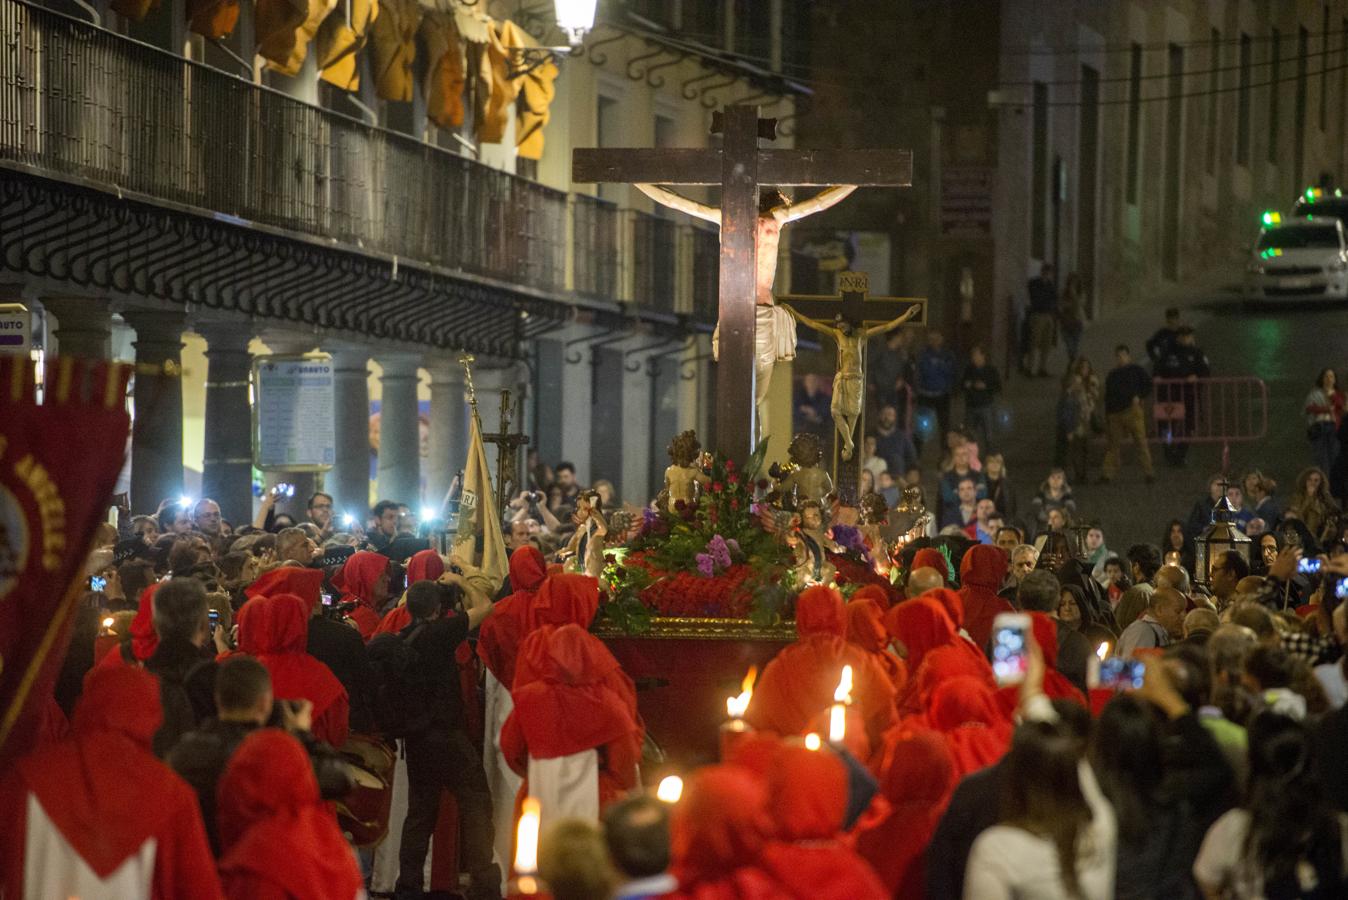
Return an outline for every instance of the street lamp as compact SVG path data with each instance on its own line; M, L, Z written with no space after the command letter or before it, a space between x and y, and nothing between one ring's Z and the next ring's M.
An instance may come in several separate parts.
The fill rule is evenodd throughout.
M1195 581L1205 586L1210 585L1210 562L1226 551L1235 549L1248 564L1250 556L1251 539L1233 524L1236 512L1231 505L1227 495L1228 484L1224 478L1221 483L1222 494L1211 512L1211 523L1200 535L1195 542Z
M573 50L579 47L585 36L593 27L596 14L597 0L554 0L556 22L558 27L566 36Z

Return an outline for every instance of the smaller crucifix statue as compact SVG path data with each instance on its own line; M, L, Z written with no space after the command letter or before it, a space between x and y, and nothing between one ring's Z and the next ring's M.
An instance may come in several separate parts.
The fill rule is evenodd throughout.
M837 310L832 317L832 323L810 317L804 313L822 309L826 312L834 312L818 304L809 304L810 298L782 297L790 303L783 304L800 323L834 340L837 345L837 371L833 383L831 410L837 432L841 440L840 458L845 461L852 459L855 447L853 435L864 406L864 368L866 343L870 337L887 332L909 321L925 311L925 300L898 300L890 298L876 298L867 303L867 279L864 273L845 272L839 275L841 303L831 298L818 298L832 301ZM866 317L872 307L895 306L907 307L895 317L874 324Z

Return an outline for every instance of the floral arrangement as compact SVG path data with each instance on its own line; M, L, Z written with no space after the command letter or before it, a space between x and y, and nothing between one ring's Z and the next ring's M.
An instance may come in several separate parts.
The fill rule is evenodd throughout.
M600 609L603 619L632 634L647 630L653 616L732 618L747 618L765 626L782 620L795 591L786 541L764 529L754 511L754 479L767 446L763 443L741 472L730 458L704 456L702 470L709 480L706 490L692 502L676 501L674 511L646 508L638 534L625 549L609 553L604 576L608 594Z

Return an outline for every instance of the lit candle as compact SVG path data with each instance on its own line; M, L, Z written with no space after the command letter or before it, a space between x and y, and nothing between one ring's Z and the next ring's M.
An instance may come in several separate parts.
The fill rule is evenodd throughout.
M516 880L514 893L529 895L538 893L537 870L541 807L539 800L533 797L528 797L523 802L521 815L517 827L515 865Z
M682 778L676 775L669 775L662 779L657 787L656 796L658 800L668 804L675 804L680 800L684 786Z
M822 744L820 736L815 733L810 733L805 736L804 742L807 749L813 751L817 751L821 749Z
M1094 655L1088 658L1087 687L1092 690L1099 687L1101 666L1109 654L1110 648L1109 642L1102 642L1098 646Z
M829 738L830 742L836 744L840 743L845 739L846 717L846 707L851 703L851 692L853 684L853 671L851 665L844 665L839 683L835 691L834 703L830 711Z
M742 681L740 695L727 697L726 707L729 720L720 726L720 758L724 760L729 758L732 748L741 736L749 731L749 727L742 719L751 701L757 672L756 666L751 666Z

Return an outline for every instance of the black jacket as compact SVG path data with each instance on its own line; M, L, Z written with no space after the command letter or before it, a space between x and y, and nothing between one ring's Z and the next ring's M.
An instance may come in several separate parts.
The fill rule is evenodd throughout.
M214 685L217 667L213 652L177 638L168 638L160 641L154 653L145 663L145 668L159 680L163 721L153 740L153 748L156 756L163 759L183 735L197 727L200 722L215 715Z
M220 849L216 815L217 785L230 758L241 742L259 727L253 723L225 722L212 718L203 722L199 728L185 734L169 752L166 761L196 792L213 854L219 857ZM314 738L307 732L291 732L303 744L311 759L322 799L329 800L341 798L350 792L352 784L339 755L328 745ZM274 710L272 726L279 725L279 710Z
M1107 374L1104 387L1105 413L1118 413L1127 411L1136 397L1145 401L1152 394L1152 380L1143 368L1135 363L1131 363L1125 366L1116 367Z
M976 367L971 364L965 370L962 383L967 405L974 408L982 408L990 405L1001 390L1000 376L995 366L987 365ZM983 382L984 388L975 387L975 382Z
M364 641L357 630L341 622L322 616L310 618L306 651L329 668L346 689L350 706L349 723L352 732L368 734L374 730L373 705L376 687L374 672L369 662Z
M1205 377L1210 374L1210 365L1203 351L1195 345L1186 346L1176 343L1156 362L1154 370L1155 376L1159 378L1186 378L1190 376Z
M961 898L963 894L966 865L974 842L983 831L997 824L1000 817L1001 762L972 773L959 782L926 850L927 880L927 897L932 898Z

